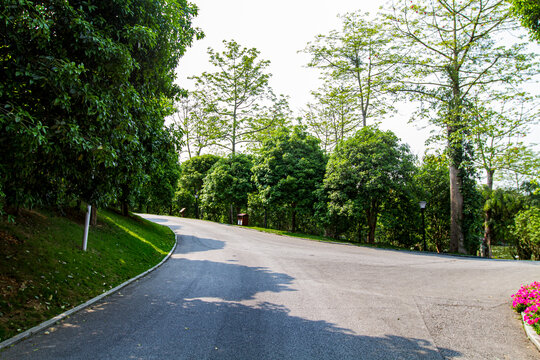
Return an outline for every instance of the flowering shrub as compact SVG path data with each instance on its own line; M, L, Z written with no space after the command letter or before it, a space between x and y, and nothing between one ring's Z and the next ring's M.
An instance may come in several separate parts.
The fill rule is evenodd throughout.
M534 282L528 285L522 286L516 294L512 295L513 300L512 307L519 313L524 312L524 321L533 327L538 334L540 334L540 282Z

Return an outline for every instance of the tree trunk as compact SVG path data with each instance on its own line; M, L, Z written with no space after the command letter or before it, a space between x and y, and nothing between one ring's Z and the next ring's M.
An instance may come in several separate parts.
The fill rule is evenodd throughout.
M360 218L358 221L358 232L357 241L360 243L362 240L362 222Z
M375 234L377 219L378 215L377 210L378 205L373 200L372 203L370 207L367 212L368 233L367 238L367 243L370 244L374 244L375 242Z
M450 236L450 252L457 253L466 254L466 250L464 246L464 238L462 226L463 220L463 196L461 192L462 179L459 175L459 169L454 165L450 165L449 169L450 175L450 191L451 213Z
M295 207L293 207L292 212L292 232L295 232L296 230L296 214Z
M90 222L90 226L96 226L97 224L97 214L98 210L96 206L94 205L91 206Z
M493 238L492 212L491 209L487 208L484 213L484 237L482 242L481 251L481 257L491 258L492 256L491 246ZM491 197L493 186L494 169L486 169L487 182L488 192L489 197Z
M265 206L264 211L264 228L267 228L267 209Z
M122 216L126 216L125 217L129 216L129 206L127 201L122 201L121 204L121 210Z

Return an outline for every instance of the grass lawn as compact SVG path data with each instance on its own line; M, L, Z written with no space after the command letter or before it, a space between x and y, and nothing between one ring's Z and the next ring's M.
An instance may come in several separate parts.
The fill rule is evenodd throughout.
M371 247L376 248L389 249L411 251L415 251L409 248L396 246L390 243L380 243L370 244L344 241L340 241L329 237L290 232L282 230L278 230L253 226L248 226L246 227L263 232L302 238L326 242L343 243L358 246ZM516 260L513 256L513 252L514 248L511 246L492 246L493 259L505 259Z
M84 214L66 217L59 217L49 211L25 211L16 218L16 223L10 224L0 219L0 341L5 340L52 317L78 305L116 286L148 269L161 261L174 245L175 239L174 233L168 228L158 225L137 217L125 218L111 211L99 210L98 215L98 226L90 228L87 253L81 250L82 243Z
M258 231L276 234L301 238L308 239L325 242L348 244L358 246L371 247L376 248L389 249L393 249L411 251L410 249L403 247L396 246L390 243L379 243L371 244L355 242L351 242L342 240L337 240L333 238L324 236L313 235L301 233L289 232L290 231L272 229L253 226L244 226L244 227L256 230Z

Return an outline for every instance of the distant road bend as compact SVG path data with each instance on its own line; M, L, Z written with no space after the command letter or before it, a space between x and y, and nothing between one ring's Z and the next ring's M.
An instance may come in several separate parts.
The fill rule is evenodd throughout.
M161 268L94 306L58 324L49 334L38 334L0 353L1 359L291 359L540 359L540 354L525 336L517 316L510 308L510 296L521 284L540 279L539 263L475 259L375 249L317 242L262 233L253 230L190 219L163 216L143 215L147 219L169 226L179 235L179 244L174 254Z

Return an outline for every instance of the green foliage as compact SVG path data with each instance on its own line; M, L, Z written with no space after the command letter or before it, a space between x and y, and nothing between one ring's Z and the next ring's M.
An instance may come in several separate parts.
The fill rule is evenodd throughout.
M196 156L186 161L181 164L181 173L179 183L180 188L185 189L193 195L200 193L203 185L203 181L206 175L216 162L218 162L221 158L215 155L207 154L206 155Z
M290 213L290 226L292 231L296 231L297 219L296 215L300 215L300 227L304 226L306 220L313 215L313 207L316 201L316 190L323 180L326 159L319 146L319 140L309 135L301 127L295 127L291 130L283 129L275 133L274 136L265 140L262 147L258 152L253 169L253 178L258 190L263 207L270 213L276 214L281 213Z
M494 231L494 245L499 244L510 244L514 243L515 239L512 229L514 224L514 220L517 214L526 208L527 204L527 198L517 191L510 189L496 189L490 192L488 188L484 188L484 193L483 193L485 200L484 210L490 210L492 214L492 218L491 219Z
M316 102L312 104L307 104L307 109L304 114L304 118L309 130L320 140L325 153L329 154L334 149L337 144L359 128L362 123L359 113L358 98L350 85L342 84L333 85L333 83L329 82L317 92L312 92Z
M473 159L467 159L467 137L472 133L474 113L469 105L472 99L490 100L493 94L503 92L510 97L517 92L519 84L537 72L538 64L534 54L527 54L525 43L498 44L497 40L500 34L515 30L517 25L511 16L508 4L500 0L486 0L480 5L477 0L455 1L421 1L413 4L404 0L394 0L391 5L391 12L385 16L394 25L396 46L402 50L398 62L402 76L396 86L407 98L421 101L427 105L420 108L416 117L425 117L443 130L442 138L447 144L451 184L451 251L467 252L465 241L470 241L475 225L466 219L476 205L469 204L469 209L465 209L468 199L463 191L470 188L469 195L475 192L470 176L463 171L468 165L462 163ZM464 234L463 230L469 231L470 235Z
M69 203L73 199L81 199L99 206L110 202L122 194L124 200L139 190L156 155L153 148L156 137L161 137L164 117L171 113L172 100L181 91L174 83L174 71L179 59L194 38L203 35L190 25L197 8L185 1L147 0L132 2L100 3L96 5L88 2L36 2L24 1L4 1L0 18L0 31L2 38L0 49L0 66L4 80L0 84L0 164L6 175L2 180L7 203L14 207L48 204L56 206ZM125 187L121 192L119 183Z
M533 255L535 260L540 260L540 208L536 207L532 207L528 209L520 211L515 218L515 225L514 234L517 240L517 248L519 259L530 259Z
M379 118L388 111L393 109L392 103L386 96L389 92L389 87L393 80L394 72L397 68L393 62L392 36L385 24L385 19L378 18L372 22L365 19L370 15L359 11L341 16L342 22L342 27L341 31L332 30L328 35L317 35L315 42L309 43L303 51L311 56L310 67L316 67L322 70L327 81L345 84L356 97L356 108L362 125L366 126L368 118Z
M283 118L278 111L271 111L272 104L279 103L268 84L270 74L265 73L270 61L258 59L260 52L255 48L246 49L233 40L223 42L225 48L221 53L209 48L210 63L218 70L211 73L205 72L199 76L194 76L197 88L196 94L206 115L199 119L213 122L214 132L212 136L216 144L227 149L234 155L237 151L240 144L254 140L254 135L269 128L274 128Z
M421 188L420 200L428 201L425 212L426 234L428 248L436 250L438 252L445 252L449 250L450 208L450 191L448 162L447 157L444 155L425 155L414 182Z
M192 218L196 217L196 200L193 194L188 190L184 188L180 187L175 193L173 201L173 215L179 216L192 217ZM184 213L179 212L184 208Z
M248 194L254 190L254 185L251 179L252 157L242 154L238 154L229 158L218 160L208 172L204 179L200 198L201 202L201 209L209 219L224 222L234 223L237 214L243 211L247 211L248 198Z
M362 228L367 225L368 231L367 242L372 244L375 240L375 233L378 217L383 206L394 196L400 196L397 194L406 194L414 172L414 156L410 154L408 146L399 143L399 139L390 131L384 132L374 127L368 126L359 131L353 136L339 145L331 156L327 166L324 182L324 187L328 194L329 201L328 205L329 213L348 218L351 224L358 224L358 235L361 239Z
M515 15L520 19L523 26L528 28L531 34L531 38L536 40L540 42L540 3L536 0L507 0L513 5L512 9Z

